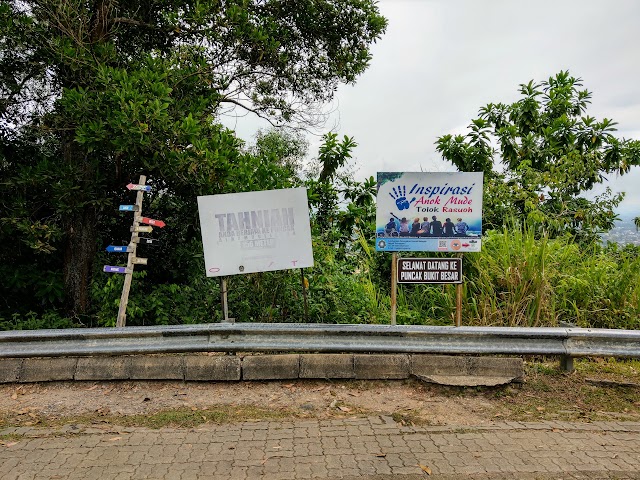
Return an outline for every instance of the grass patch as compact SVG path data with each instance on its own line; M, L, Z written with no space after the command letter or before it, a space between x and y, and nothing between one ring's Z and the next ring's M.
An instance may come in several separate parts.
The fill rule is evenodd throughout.
M207 423L220 424L256 420L276 420L289 417L293 413L283 410L265 409L252 406L234 406L226 405L213 408L201 409L196 411L186 408L162 411L153 414L118 416L108 417L107 422L129 427L145 427L155 429L167 427L177 427L184 428L195 427Z
M164 410L152 413L131 415L116 415L96 413L71 417L67 416L54 419L48 419L43 416L26 419L19 417L5 418L2 428L28 426L40 428L52 428L70 424L84 426L97 425L116 425L122 427L142 427L154 429L169 428L191 428L206 424L220 424L249 421L270 420L278 420L294 416L293 412L280 409L268 409L245 405L223 405L201 409L181 408Z
M576 371L582 374L592 374L600 376L605 375L613 379L618 379L622 381L635 381L640 383L640 360L634 359L597 358L593 359L580 359L575 361L574 364Z
M420 411L414 410L405 410L392 413L391 417L394 421L403 425L422 425L427 423L425 419L421 417Z
M511 420L529 421L552 420L585 421L608 420L629 420L640 421L640 386L632 385L639 380L639 361L593 360L576 360L576 370L571 373L561 373L556 363L536 362L526 364L526 382L518 387L505 386L486 395L494 401L497 416ZM601 380L611 381L607 384L598 384Z
M4 434L0 435L0 444L6 444L14 441L18 441L25 437L21 435L12 433L10 434Z

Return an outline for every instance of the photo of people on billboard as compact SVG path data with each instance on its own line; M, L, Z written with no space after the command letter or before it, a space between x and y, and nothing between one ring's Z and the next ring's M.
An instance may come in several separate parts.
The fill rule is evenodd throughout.
M483 172L434 173L426 172L378 172L376 224L376 251L431 251L476 252L481 250L482 217Z

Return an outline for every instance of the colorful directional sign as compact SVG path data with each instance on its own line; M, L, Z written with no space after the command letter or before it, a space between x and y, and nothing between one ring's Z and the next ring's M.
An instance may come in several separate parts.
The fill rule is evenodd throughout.
M104 272L111 273L128 273L126 267L104 265L103 270Z
M153 227L151 226L134 226L136 227L131 227L130 231L134 232L143 233L149 233L153 231Z
M126 246L121 246L109 245L106 249L107 252L131 252L133 248Z
M132 190L139 191L143 191L150 192L152 188L150 187L152 186L129 183L127 186L127 189Z
M137 210L136 205L120 205L119 207L119 211L135 211Z
M161 228L162 228L166 225L164 221L152 219L147 217L143 217L139 220L143 223Z
M143 244L153 246L159 246L161 240L143 237L138 237L138 242L136 243Z

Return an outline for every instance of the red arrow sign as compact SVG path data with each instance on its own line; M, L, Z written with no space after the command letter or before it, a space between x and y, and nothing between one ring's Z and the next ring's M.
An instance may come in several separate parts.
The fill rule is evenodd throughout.
M150 192L151 190L151 186L146 185L142 185L130 183L125 187L129 190Z
M470 246L470 244L466 243L462 244L463 248L464 246L465 248Z
M166 225L164 221L152 219L147 217L142 217L140 221L143 223L161 228L162 228Z

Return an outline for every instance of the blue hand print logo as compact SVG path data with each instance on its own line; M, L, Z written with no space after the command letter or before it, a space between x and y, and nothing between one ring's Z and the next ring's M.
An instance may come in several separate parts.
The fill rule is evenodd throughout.
M399 186L397 187L393 187L392 190L393 193L388 194L394 199L399 210L404 210L410 208L410 204L417 198L413 197L410 201L407 201L406 196L406 186Z

